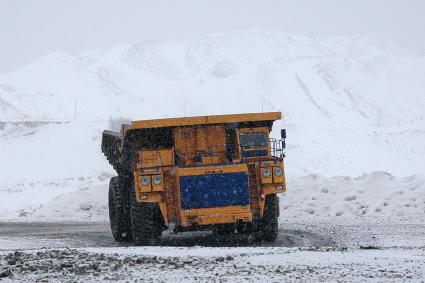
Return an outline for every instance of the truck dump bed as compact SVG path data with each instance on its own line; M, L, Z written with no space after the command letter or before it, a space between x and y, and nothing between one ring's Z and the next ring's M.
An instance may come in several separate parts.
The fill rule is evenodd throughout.
M281 119L281 112L267 112L265 113L256 113L236 114L220 115L202 116L175 118L156 119L148 120L142 120L132 121L131 125L126 124L122 125L120 133L108 130L103 131L102 138L102 151L107 158L109 162L118 173L123 170L130 170L130 168L125 168L132 165L124 158L126 157L130 157L131 153L129 152L125 154L125 143L126 137L131 137L131 133L138 130L149 129L167 128L202 125L224 124L233 125L236 127L241 124L256 126L260 124L271 128L274 121Z

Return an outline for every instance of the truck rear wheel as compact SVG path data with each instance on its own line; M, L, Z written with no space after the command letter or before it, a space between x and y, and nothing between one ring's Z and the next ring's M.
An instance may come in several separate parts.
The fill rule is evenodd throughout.
M155 245L160 237L164 227L165 227L163 218L158 203L141 202L137 202L136 197L135 189L133 187L131 190L131 220L133 236L133 240L135 245Z
M131 225L128 213L129 211L129 192L124 189L126 189L124 185L123 178L119 176L116 176L111 178L109 185L108 203L110 224L111 229L114 240L118 242L127 242L132 240Z
M268 242L274 242L278 235L278 228L279 206L279 198L274 194L267 196L265 203L264 213L261 228L262 239Z

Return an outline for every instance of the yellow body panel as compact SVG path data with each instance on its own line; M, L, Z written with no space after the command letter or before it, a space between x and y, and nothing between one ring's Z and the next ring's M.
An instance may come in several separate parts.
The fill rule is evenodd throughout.
M217 164L221 162L222 162L221 158L217 156L203 156L202 159L202 164L207 165Z
M208 215L201 214L196 216L185 218L181 218L183 219L181 224L184 228L193 224L193 223L197 223L199 225L226 224L231 223L236 223L237 221L250 222L252 221L252 212L240 213L234 213L226 214L221 212L216 214L206 214Z
M152 191L157 192L162 192L164 188L164 184L163 181L159 184L155 184L154 180L153 182L155 176L160 176L164 181L163 175L162 177L162 173L161 175L153 175L152 178Z
M261 183L264 184L269 184L273 183L273 177L272 175L268 176L269 177L264 176L262 168L260 168Z
M247 172L247 165L245 164L232 164L234 165L212 166L191 167L185 168L177 168L176 171L176 175L179 176L199 175L204 174L226 173L243 172Z
M149 183L151 184L144 186L146 185L142 185L141 182L142 175L138 172L134 172L134 183L136 190L136 192L151 192L152 190L152 182Z
M140 184L137 184L139 185L135 185L137 186L137 190L140 192L150 192L152 191L152 187L151 185L145 186L144 186Z
M252 214L249 206L241 207L243 206L231 206L227 207L218 208L198 209L192 209L186 212L182 210L180 211L179 216L181 220L181 224L183 227L192 225L194 223L201 225L218 224L229 223L233 223L239 220L245 221L252 221Z
M263 194L265 195L278 193L282 193L286 191L286 186L283 182L282 184L271 184L263 185L262 190ZM282 185L282 190L278 190L277 187L278 185Z
M173 129L174 137L174 143L176 154L180 162L186 165L200 164L207 165L203 162L203 158L211 158L207 162L223 163L225 160L226 150L225 129L224 125L210 125L206 126L202 126L175 128Z
M172 127L190 126L203 125L217 124L232 123L242 122L263 121L273 121L281 119L281 112L266 112L264 113L258 113L236 114L220 115L204 116L160 119L146 120L132 121L131 129L145 129L149 128Z
M156 167L165 166L170 166L174 164L174 149L172 148L173 149L151 150L145 150L139 151L140 161L142 162L138 163L138 168Z
M148 193L137 190L136 191L136 200L139 202L159 202L163 201L161 192L152 192ZM147 196L145 197L147 198L143 198L143 195Z
M283 168L283 166L279 166L282 170L283 171L281 176L276 176L274 173L274 168L276 167L272 167L273 177L273 183L285 183L285 176Z

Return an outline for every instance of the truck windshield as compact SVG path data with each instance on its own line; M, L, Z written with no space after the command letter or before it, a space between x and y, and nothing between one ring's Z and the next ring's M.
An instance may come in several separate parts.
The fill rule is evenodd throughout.
M254 148L263 147L268 145L267 133L265 132L247 132L243 133L240 133L240 143L241 147L246 148Z

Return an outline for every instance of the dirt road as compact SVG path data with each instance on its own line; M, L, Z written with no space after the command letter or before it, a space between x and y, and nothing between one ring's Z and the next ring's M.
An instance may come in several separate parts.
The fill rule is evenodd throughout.
M277 241L273 244L255 243L243 240L218 237L206 232L175 235L163 235L158 246L150 247L133 247L115 243L111 237L108 223L0 223L0 276L7 282L17 281L30 282L38 280L68 282L93 282L101 280L118 281L136 280L147 281L234 282L245 281L281 281L296 280L319 281L408 281L421 282L425 276L425 225L416 224L384 223L355 223L311 222L307 223L287 222L282 225Z

